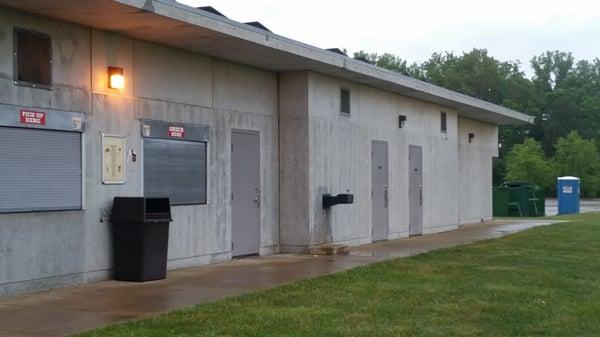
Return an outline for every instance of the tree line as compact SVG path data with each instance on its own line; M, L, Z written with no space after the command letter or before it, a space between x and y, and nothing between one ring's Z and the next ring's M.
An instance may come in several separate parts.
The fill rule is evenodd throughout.
M600 161L599 157L600 135L600 59L576 61L571 52L549 51L531 58L530 62L533 73L531 77L526 76L519 61L501 61L489 55L486 49L474 49L460 54L449 52L432 54L429 59L421 63L409 63L400 57L387 53L381 54L362 51L354 53L354 58L378 66L525 113L532 115L533 125L501 126L499 131L500 155L494 161L494 184L504 181L523 180L531 181L543 187L549 195L554 194L556 176L573 175L582 178L582 195L587 196L600 196Z

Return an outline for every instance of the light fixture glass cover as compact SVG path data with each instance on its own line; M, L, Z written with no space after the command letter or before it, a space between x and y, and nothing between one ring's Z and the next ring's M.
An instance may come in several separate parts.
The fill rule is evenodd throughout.
M117 89L123 89L125 85L125 79L123 75L123 68L115 67L108 67L109 85L110 88Z

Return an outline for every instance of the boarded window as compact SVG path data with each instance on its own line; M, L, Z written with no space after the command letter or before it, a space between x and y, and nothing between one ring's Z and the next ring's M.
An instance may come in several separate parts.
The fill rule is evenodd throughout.
M207 200L207 143L203 142L150 138L144 138L144 196L149 197L169 197L172 205L206 204Z
M82 208L82 194L81 139L80 133L48 130L6 127L0 127L0 193L0 213L15 212L47 211L64 210L77 210Z
M445 112L441 112L441 132L443 133L447 133L447 116Z
M15 84L47 89L52 89L52 64L51 39L49 35L19 28L15 28L14 33L15 55L14 77Z
M351 108L350 103L350 90L346 88L341 88L341 108L340 112L343 114L350 115Z

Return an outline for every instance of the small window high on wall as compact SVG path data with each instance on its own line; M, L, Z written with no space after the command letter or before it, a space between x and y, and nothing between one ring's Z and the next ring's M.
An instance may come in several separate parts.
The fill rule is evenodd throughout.
M350 96L350 89L346 88L341 88L340 93L341 104L340 107L340 113L344 115L350 115L351 111Z
M50 90L52 89L52 54L51 39L49 35L34 31L18 28L14 28L14 84L19 85Z
M441 112L441 132L443 133L447 133L447 114L445 112Z

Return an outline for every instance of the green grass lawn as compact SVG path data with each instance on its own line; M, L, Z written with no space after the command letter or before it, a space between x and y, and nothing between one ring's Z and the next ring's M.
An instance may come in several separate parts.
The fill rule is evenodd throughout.
M318 337L341 336L549 336L600 337L600 213L569 217L573 222L540 227L506 237L372 265L224 300L142 320L120 324L89 332L81 336L313 336Z

